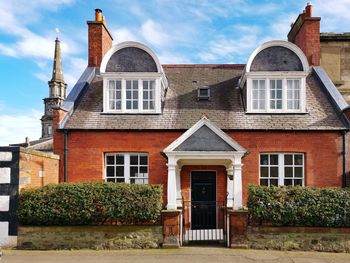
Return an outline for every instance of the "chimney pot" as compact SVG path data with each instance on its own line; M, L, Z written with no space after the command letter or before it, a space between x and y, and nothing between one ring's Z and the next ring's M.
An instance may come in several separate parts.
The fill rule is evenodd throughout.
M306 17L312 17L312 7L311 2L308 2L306 8L305 9Z
M103 20L102 10L100 9L95 9L95 21L97 21L102 22Z

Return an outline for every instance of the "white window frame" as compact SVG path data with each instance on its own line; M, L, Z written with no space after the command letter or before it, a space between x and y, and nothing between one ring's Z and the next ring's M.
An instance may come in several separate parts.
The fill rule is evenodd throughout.
M109 113L138 114L157 114L161 113L161 95L162 75L158 73L122 73L124 74L113 73L109 74L105 73L103 80L103 113ZM138 80L138 109L126 109L126 80ZM109 80L121 81L121 109L109 109ZM151 110L147 109L143 109L143 80L155 80L154 109Z
M305 153L291 152L278 153L274 152L263 152L259 154L259 186L260 184L260 180L263 179L277 179L278 181L278 186L284 186L284 180L286 179L290 179L294 180L296 179L300 179L302 180L302 184L303 188L305 185ZM261 177L261 167L267 167L276 166L274 165L269 165L271 164L265 165L261 165L261 155L278 155L278 177ZM300 155L302 156L303 164L301 165L294 165L296 164L290 165L285 165L284 163L284 159L285 155L293 155L293 159L295 154L296 155ZM284 168L287 167L294 167L292 168L298 167L302 167L302 177L295 177L294 174L294 168L293 171L293 177L287 177L286 178ZM294 186L294 182L293 180L293 184Z
M247 113L306 113L306 76L309 74L306 72L247 72ZM300 109L287 109L287 80L299 80L300 86ZM265 80L265 109L253 109L253 80ZM282 80L282 109L270 109L270 80Z
M107 157L110 156L122 155L124 158L124 165L117 165L119 166L123 166L124 170L124 177L112 177L115 178L124 178L124 183L130 183L130 179L143 179L143 180L147 179L147 185L149 182L149 157L148 153L140 152L132 152L128 153L122 152L116 152L112 153L105 153L104 164L104 181L107 182L107 166L113 166L111 165L107 165ZM130 167L131 169L130 163L130 159L131 155L141 155L139 154L146 155L147 157L147 177L140 177L136 178L130 176ZM136 167L144 166L146 166L139 163ZM117 166L114 163L113 167ZM136 165L131 165L134 166Z

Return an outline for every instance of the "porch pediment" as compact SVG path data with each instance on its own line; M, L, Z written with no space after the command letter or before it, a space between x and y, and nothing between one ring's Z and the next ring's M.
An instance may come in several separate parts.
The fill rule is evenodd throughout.
M174 152L240 152L245 152L246 150L219 128L215 125L208 119L208 118L204 117L200 120L189 129L165 149L164 150L165 153Z

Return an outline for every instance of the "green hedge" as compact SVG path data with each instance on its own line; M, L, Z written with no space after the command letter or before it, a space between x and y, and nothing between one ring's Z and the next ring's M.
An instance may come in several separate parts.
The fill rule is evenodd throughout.
M249 186L248 207L252 223L265 223L274 225L291 226L308 226L331 227L350 227L350 190L346 189L332 188L289 187L277 187Z
M86 225L112 223L133 224L156 223L160 218L160 213L162 206L162 186L158 185L148 185L103 183L81 183L65 184L49 185L36 189L31 189L25 190L20 193L19 202L18 217L20 224L25 225Z

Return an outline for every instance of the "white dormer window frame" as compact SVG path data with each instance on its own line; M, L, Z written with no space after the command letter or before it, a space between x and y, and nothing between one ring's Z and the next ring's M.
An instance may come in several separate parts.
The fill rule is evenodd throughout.
M161 112L162 74L158 73L140 73L135 72L131 73L105 73L103 76L103 113L126 114L160 114ZM118 91L114 91L116 96L112 98L113 91L110 89L115 89L119 86ZM120 84L113 87L109 85L114 82ZM112 104L111 104L114 99L115 103L113 108ZM135 87L137 87L137 91L135 95ZM131 89L129 84L131 81ZM150 84L154 82L154 86ZM144 82L147 83L144 87Z
M263 72L246 72L247 94L247 113L306 113L306 77L309 72L300 71L286 72L282 71L278 72ZM272 81L274 81L276 86L273 86ZM256 85L257 81L260 85ZM299 86L294 84L299 83Z

